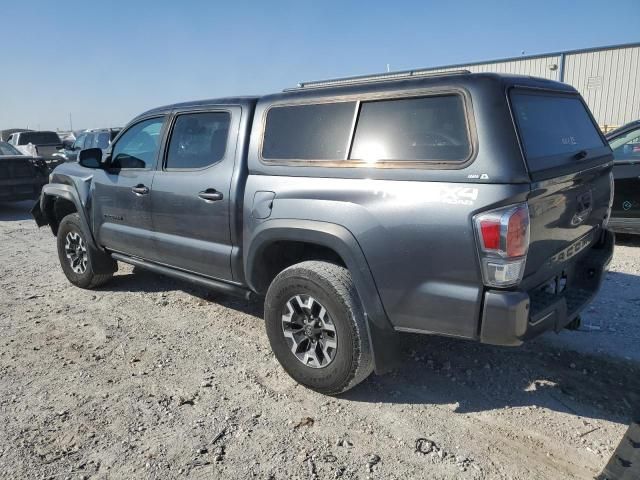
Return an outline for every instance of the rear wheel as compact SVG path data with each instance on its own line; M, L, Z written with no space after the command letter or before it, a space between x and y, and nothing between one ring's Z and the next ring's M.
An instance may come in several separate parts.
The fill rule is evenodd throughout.
M59 260L64 273L67 278L72 284L81 288L90 289L97 287L105 283L112 277L113 273L99 274L94 273L93 266L97 255L106 255L89 248L85 235L81 227L79 214L73 213L64 217L59 226L57 234L57 245Z
M373 362L364 312L350 274L346 268L331 263L318 261L308 261L291 266L279 274L270 285L265 301L265 317L267 334L276 358L291 377L299 383L319 392L332 395L348 390L368 377L373 369Z

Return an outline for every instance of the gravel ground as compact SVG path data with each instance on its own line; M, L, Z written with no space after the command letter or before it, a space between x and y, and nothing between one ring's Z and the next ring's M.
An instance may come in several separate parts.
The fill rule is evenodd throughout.
M260 303L249 303L122 265L113 281L96 292L71 287L58 266L54 240L47 228L38 230L28 216L28 202L0 207L0 478L210 478L307 479L318 478L545 479L592 478L601 470L626 429L632 405L640 403L640 361L638 349L640 245L628 239L620 244L602 293L587 314L583 331L543 337L520 348L510 349L424 336L406 336L403 364L394 374L373 377L339 398L324 397L296 385L281 369L270 352L262 324Z

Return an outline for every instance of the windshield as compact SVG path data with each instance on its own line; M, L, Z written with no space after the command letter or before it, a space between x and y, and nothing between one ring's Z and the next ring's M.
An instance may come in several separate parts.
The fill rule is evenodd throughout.
M586 108L578 95L557 94L548 92L539 92L520 90L514 90L511 94L512 109L518 128L529 168L533 171L537 171L565 164L576 160L572 158L579 152L605 146L599 131L592 120Z
M23 155L21 152L11 145L5 142L0 142L0 155Z
M37 145L57 145L61 143L60 139L55 132L48 132L44 131L42 132L29 132L21 133L19 139L19 145L26 145L30 143Z

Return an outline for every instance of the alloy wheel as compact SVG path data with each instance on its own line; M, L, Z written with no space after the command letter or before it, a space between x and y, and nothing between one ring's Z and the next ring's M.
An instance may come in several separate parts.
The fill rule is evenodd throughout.
M78 274L84 274L87 268L88 258L85 242L79 233L70 230L65 237L65 254L73 271Z
M284 307L282 317L282 325L283 333L291 351L297 359L305 365L314 368L324 368L334 360L338 345L338 340L334 322L324 306L316 299L308 295L296 295L288 300Z

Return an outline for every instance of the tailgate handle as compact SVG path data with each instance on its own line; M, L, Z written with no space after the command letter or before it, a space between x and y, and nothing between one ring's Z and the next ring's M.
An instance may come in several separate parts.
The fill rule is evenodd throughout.
M574 158L577 160L581 160L587 157L588 156L588 152L585 150L581 150L574 155Z

